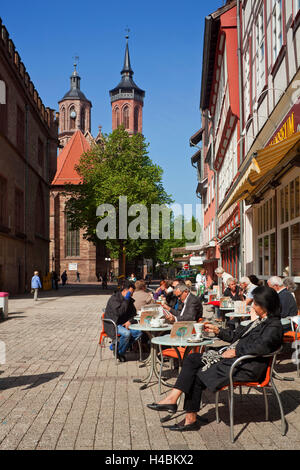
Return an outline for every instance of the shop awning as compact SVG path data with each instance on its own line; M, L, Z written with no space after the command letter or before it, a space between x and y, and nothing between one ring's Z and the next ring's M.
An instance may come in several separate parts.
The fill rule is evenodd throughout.
M298 132L281 142L267 147L254 153L250 159L247 166L237 179L230 192L229 193L225 203L221 208L218 214L218 217L234 203L245 199L254 194L258 186L276 167L287 154L300 140L300 132Z

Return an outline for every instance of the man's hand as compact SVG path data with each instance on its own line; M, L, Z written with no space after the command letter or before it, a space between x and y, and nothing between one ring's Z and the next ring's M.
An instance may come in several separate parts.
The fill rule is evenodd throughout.
M129 329L130 324L131 325L130 321L128 321L121 326L126 327L124 328Z
M170 313L164 313L164 315L166 319L169 323L174 323L175 321L175 316Z
M227 349L222 355L223 358L232 358L236 357L236 353L235 349Z

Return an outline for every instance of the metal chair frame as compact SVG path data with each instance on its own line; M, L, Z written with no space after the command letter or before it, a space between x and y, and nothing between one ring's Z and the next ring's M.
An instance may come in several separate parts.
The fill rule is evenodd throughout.
M230 437L232 444L234 441L234 388L238 386L240 387L240 392L242 386L262 388L264 397L266 414L266 420L268 420L268 402L266 390L267 386L273 389L278 402L281 418L281 434L285 436L286 430L286 422L284 412L279 393L274 382L273 370L277 355L282 350L282 346L276 351L266 355L245 355L239 358L231 365L229 379L231 383L220 390L228 389L229 412L230 416ZM251 359L257 357L269 357L271 362L268 367L265 379L260 383L263 384L267 378L267 374L269 373L269 380L267 384L261 385L256 382L246 382L233 382L233 373L237 365L242 361L246 359ZM220 422L218 409L219 395L220 389L216 393L216 423Z
M291 328L292 330L295 334L295 341L294 341L296 353L296 360L295 358L297 369L297 374L298 378L300 376L299 363L300 344L300 340L298 340L298 336L300 335L300 315L298 315L290 318L291 324Z

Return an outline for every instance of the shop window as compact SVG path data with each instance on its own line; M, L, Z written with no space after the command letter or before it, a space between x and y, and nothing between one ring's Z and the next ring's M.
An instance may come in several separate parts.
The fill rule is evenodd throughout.
M294 276L300 276L300 224L299 222L291 226L291 275Z
M257 209L256 208L258 232L257 259L258 263L258 275L263 276L270 276L276 274L276 248L275 225L276 221L275 212L275 197L272 197Z

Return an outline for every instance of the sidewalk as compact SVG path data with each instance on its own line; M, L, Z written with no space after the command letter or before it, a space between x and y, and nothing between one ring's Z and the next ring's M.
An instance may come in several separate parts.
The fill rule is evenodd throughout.
M132 379L146 376L146 370L139 367L136 353L129 353L127 362L116 364L111 351L107 347L100 362L99 352L100 316L110 294L95 285L82 285L78 283L55 291L42 292L39 300L34 302L31 295L17 296L9 300L9 319L0 323L0 338L6 345L6 363L0 367L0 449L57 449L154 450L257 449L261 450L300 449L300 379L290 382L275 381L282 394L282 399L288 423L288 431L286 437L281 437L279 412L274 397L269 397L271 421L264 422L264 401L261 393L255 392L236 400L235 435L239 435L238 440L232 445L229 440L227 394L221 395L220 412L221 423L217 425L215 421L214 396L206 392L203 397L204 406L200 413L209 422L196 432L173 433L161 427L160 414L147 408L145 404L159 400L157 383L142 392ZM277 368L279 373L296 377L296 366L291 363L289 354Z

